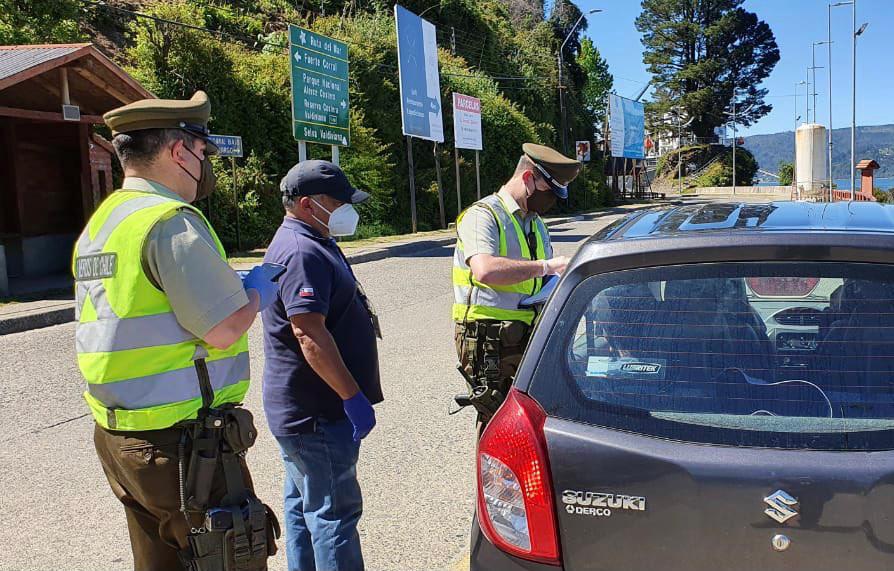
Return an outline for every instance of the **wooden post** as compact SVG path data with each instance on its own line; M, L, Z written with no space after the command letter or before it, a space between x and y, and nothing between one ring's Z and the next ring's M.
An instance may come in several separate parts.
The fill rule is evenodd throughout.
M416 196L414 165L412 147L412 137L407 134L407 146L409 175L410 196L411 216L411 225L412 233L417 233L417 227Z
M90 159L90 140L91 130L90 126L84 123L76 124L79 145L80 157L80 185L81 203L83 219L79 221L78 226L83 226L88 221L94 210L92 182L92 167Z
M434 141L433 150L437 179L438 189L439 211L441 229L446 229L447 225L446 224L445 203L444 194L442 183L442 179L438 149L438 143Z
M611 165L612 180L612 184L611 188L614 196L618 197L619 192L618 177L618 172L617 161L614 157L610 157Z
M481 200L481 194L480 171L480 154L478 150L476 150L475 155L476 174L477 196L477 200Z
M459 149L455 147L455 162L456 182L457 204L457 219L462 211L461 183L460 177L459 154Z

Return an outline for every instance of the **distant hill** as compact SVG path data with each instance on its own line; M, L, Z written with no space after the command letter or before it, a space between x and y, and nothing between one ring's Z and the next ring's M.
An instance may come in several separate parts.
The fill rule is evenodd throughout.
M856 137L856 157L858 161L864 159L875 159L881 167L875 176L885 178L894 177L894 125L858 127ZM792 161L794 153L794 135L792 131L779 133L746 137L744 147L753 153L761 169L777 173L779 161ZM833 130L833 178L848 178L850 174L848 168L850 157L850 127Z

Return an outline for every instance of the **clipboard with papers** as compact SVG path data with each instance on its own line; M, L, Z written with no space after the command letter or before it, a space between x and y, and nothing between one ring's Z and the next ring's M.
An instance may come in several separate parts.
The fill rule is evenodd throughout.
M555 288L559 281L559 275L550 275L545 278L542 286L539 292L535 294L522 299L518 306L521 308L527 308L545 304Z

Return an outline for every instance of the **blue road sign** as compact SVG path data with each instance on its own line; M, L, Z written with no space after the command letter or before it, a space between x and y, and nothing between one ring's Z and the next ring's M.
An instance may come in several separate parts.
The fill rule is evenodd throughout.
M218 156L225 157L243 157L243 149L241 136L221 135L212 134L209 137L212 142L219 148L219 152Z
M438 142L444 142L443 122L441 103L435 26L400 6L395 4L395 16L397 29L402 121L403 134Z

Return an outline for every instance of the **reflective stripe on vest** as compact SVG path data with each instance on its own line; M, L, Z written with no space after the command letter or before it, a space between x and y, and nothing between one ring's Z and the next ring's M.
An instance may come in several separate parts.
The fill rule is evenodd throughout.
M487 319L524 322L530 325L535 315L533 310L519 309L519 304L524 298L539 292L542 279L536 278L505 286L487 286L475 280L465 258L462 242L458 239L455 250L452 277L454 292L453 319L458 322ZM518 260L529 260L546 259L549 254L546 250L549 243L547 230L540 216L535 217L532 226L536 240L536 252L531 252L521 225L518 220L497 193L478 201L473 207L486 208L494 217L498 225L500 237L500 256ZM457 226L461 221L464 213L457 219Z
M165 294L152 284L143 269L142 256L144 243L155 224L182 209L189 209L204 219L200 211L182 202L164 196L122 189L110 195L94 213L77 242L72 267L76 282L76 344L79 367L88 384L84 396L98 424L118 430L151 430L162 429L195 416L201 405L201 394L193 359L205 357L215 392L215 405L242 401L249 383L249 361L246 335L225 351L210 347L180 325ZM226 259L222 245L208 223L220 256Z

